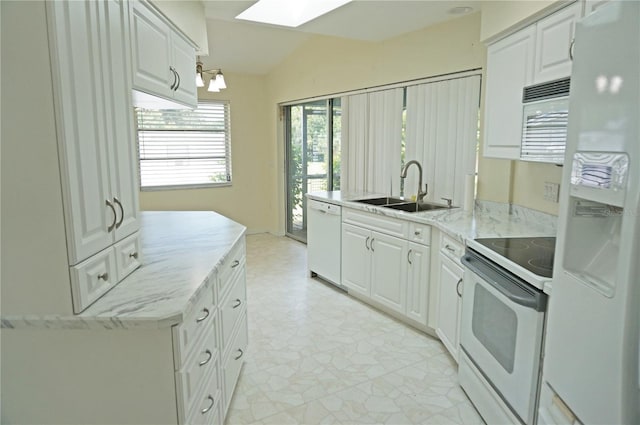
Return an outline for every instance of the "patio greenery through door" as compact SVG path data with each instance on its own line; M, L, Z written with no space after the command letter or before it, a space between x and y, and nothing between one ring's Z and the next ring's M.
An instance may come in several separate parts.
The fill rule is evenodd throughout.
M286 235L306 243L306 192L340 190L341 124L342 113L340 98L334 98L284 106L285 126L286 181Z

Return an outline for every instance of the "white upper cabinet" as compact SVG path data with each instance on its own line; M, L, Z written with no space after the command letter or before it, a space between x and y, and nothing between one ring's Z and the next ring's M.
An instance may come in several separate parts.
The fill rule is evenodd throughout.
M58 136L63 190L69 264L74 265L130 234L138 230L137 172L130 95L131 90L129 64L127 6L123 1L110 0L106 2L81 1L73 2L48 2L51 54L53 66Z
M486 90L484 114L484 156L499 158L518 159L520 155L522 110L522 91L523 87L532 83L533 79L533 65L535 38L535 26L530 26L493 44L488 47L486 78Z
M571 75L572 61L572 55L571 51L575 33L575 26L581 15L582 5L579 1L552 15L539 21L536 29L536 47L534 77L534 84L567 77Z
M197 104L197 88L195 84L195 46L181 34L152 6L146 2L137 1L132 3L131 14L131 37L133 80L133 88L144 93L180 103L195 108Z
M576 23L581 16L582 2L575 2L551 15L488 46L486 76L486 91L484 113L484 157L512 159L520 159L520 154L522 135L522 92L524 87L571 76L571 51Z

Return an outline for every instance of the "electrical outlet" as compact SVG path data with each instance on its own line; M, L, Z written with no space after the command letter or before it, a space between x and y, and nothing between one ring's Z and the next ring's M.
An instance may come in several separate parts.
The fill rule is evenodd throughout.
M556 183L546 182L544 184L544 199L551 202L557 203L559 199L559 184Z

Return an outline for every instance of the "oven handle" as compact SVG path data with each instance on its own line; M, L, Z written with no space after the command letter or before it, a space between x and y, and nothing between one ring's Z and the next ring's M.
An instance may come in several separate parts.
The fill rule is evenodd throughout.
M497 269L495 265L480 257L476 254L467 250L465 254L461 259L462 263L471 271L478 275L484 281L493 287L510 300L519 305L533 309L539 312L546 311L547 301L547 295L530 287L525 281L501 268Z

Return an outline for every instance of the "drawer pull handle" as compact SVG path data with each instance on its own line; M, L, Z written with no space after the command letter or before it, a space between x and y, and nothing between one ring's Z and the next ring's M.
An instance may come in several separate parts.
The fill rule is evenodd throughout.
M421 235L421 231L419 230L415 230L414 233L415 236L417 236Z
M365 241L365 245L367 250L371 250L370 249L369 243L370 237L368 236Z
M231 266L231 268L235 268L236 267L240 264L239 260L234 260Z
M113 201L119 207L121 215L120 219L116 224L116 229L120 227L122 224L124 220L124 209L122 203L117 199L119 198L115 197L114 196Z
M208 355L207 359L203 360L204 361L199 362L199 366L203 366L207 364L212 358L213 354L212 353L208 348L204 353Z
M452 253L455 253L456 251L455 249L448 244L446 246L445 244L445 249L446 249Z
M139 256L138 252L133 252L129 254L129 258L139 259L138 258Z
M461 297L462 297L462 294L460 286L464 279L460 278L456 285L456 291L458 296Z
M243 355L244 353L242 349L240 349L237 350L240 354L236 357L233 359L236 360L240 359Z
M236 299L235 302L235 304L231 307L234 308L234 309L238 307L242 304L242 301L239 299Z
M115 229L117 221L117 215L114 204L110 201L107 199L105 202L108 207L112 210L113 216L113 221L109 226L108 224L107 229L108 233L109 233Z
M201 414L205 414L212 409L215 403L215 402L214 398L210 395L206 397L208 398L206 399L210 400L210 405L207 407L201 410Z
M375 252L373 244L375 240L375 238L372 238L370 243L370 247L372 252Z
M410 266L411 265L413 264L411 260L412 249L410 249L407 254L407 260Z
M103 273L98 275L97 277L100 281L101 280L107 281L109 277L108 273L106 272Z
M204 320L209 316L210 312L207 308L204 308L203 311L205 313L204 316L201 317L196 319L196 322L202 322Z

